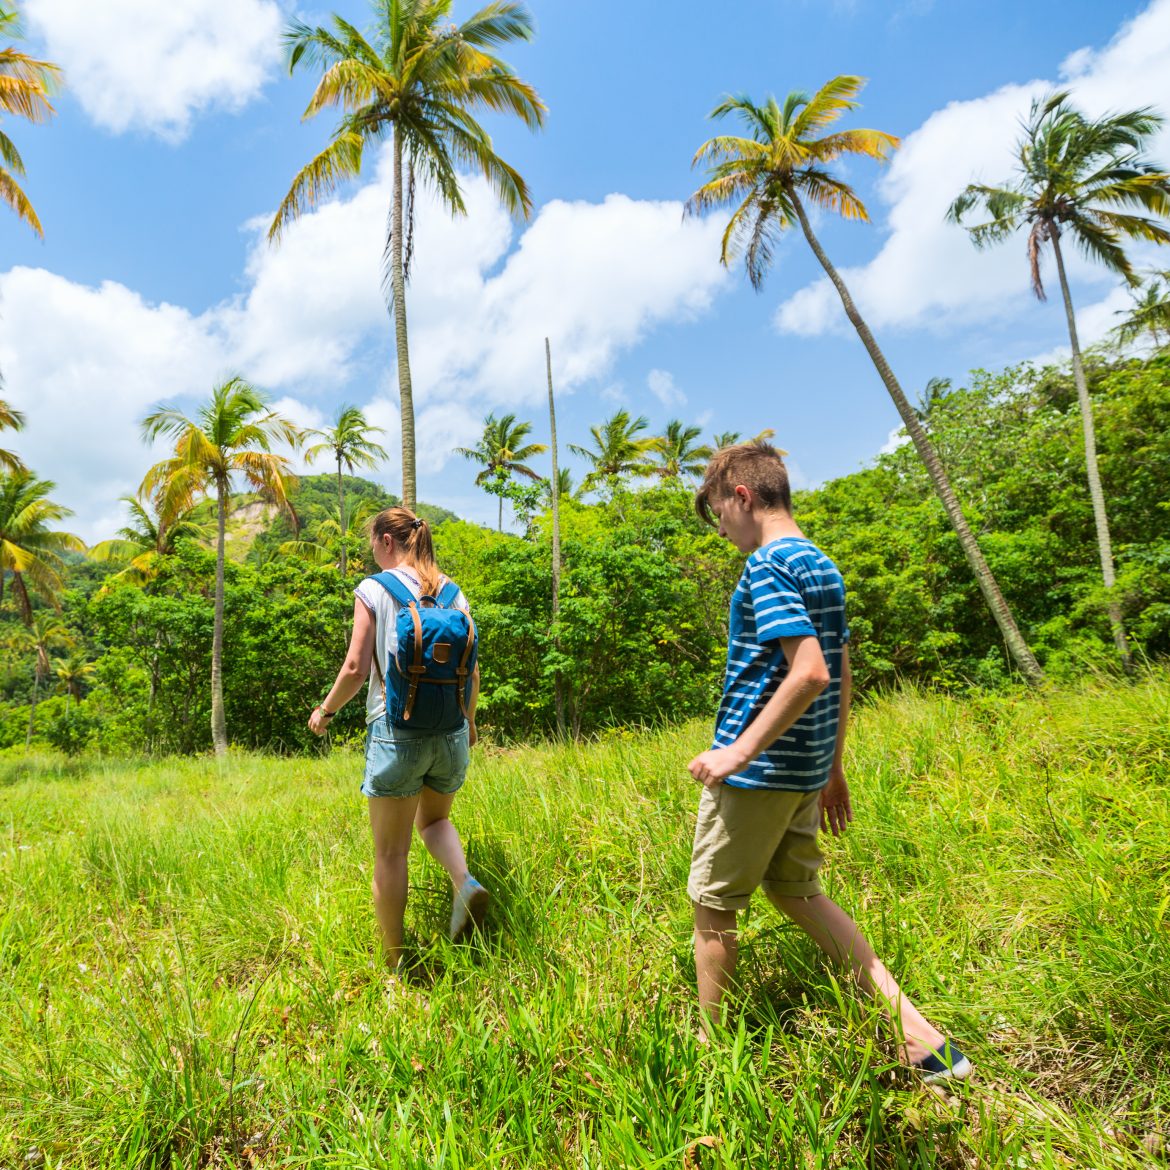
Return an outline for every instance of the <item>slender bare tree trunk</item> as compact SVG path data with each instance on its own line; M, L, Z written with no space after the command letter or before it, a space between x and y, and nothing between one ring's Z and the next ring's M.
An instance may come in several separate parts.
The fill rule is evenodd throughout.
M498 498L498 531L502 533L502 512L503 498L502 494ZM502 488L502 482L499 486Z
M218 527L215 598L211 675L211 697L212 703L211 726L214 749L217 756L223 756L227 750L226 722L223 697L222 666L224 611L225 539L227 495L227 485L220 480L217 484Z
M403 146L399 127L395 123L393 143L393 185L391 257L391 279L400 402L403 487L403 504L413 510L416 500L415 422L408 345L403 254Z
M561 554L559 501L560 491L554 393L551 365L551 352L549 338L545 338L550 421L552 520L552 624L556 630L559 617L560 600ZM557 735L563 739L565 733L565 718L563 680L559 668L554 677L554 693ZM555 639L554 646L559 652L559 639Z
M31 697L30 714L26 737L26 752L29 750L35 727L35 716L39 695L40 670L38 666L34 673L34 684Z
M1072 365L1083 429L1087 476L1095 523L1099 557L1106 594L1106 607L1116 648L1126 673L1133 672L1133 663L1115 589L1115 568L1104 496L1099 474L1092 409L1085 376L1073 308L1059 241L1059 230L1054 223L1051 236L1065 308L1072 353Z
M346 545L347 533L345 519L343 484L342 475L342 464L341 455L337 454L337 480L339 507L340 537L341 544L340 561L340 569L342 578L346 577L347 565L347 552Z
M1030 685L1039 686L1045 682L1043 670L1027 644L965 518L941 461L867 325L858 311L844 282L828 258L812 229L803 206L795 192L790 189L789 193L807 241L838 292L848 318L855 328L889 393L925 467L955 531L984 597L1014 660Z

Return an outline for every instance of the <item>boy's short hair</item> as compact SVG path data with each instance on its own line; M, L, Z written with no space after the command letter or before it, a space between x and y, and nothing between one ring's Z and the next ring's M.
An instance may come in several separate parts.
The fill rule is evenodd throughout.
M695 500L696 511L701 519L715 527L719 524L711 506L712 500L722 500L732 496L737 485L748 487L763 507L769 510L782 509L790 514L792 510L789 477L780 452L762 439L748 443L738 444L719 449L710 460Z

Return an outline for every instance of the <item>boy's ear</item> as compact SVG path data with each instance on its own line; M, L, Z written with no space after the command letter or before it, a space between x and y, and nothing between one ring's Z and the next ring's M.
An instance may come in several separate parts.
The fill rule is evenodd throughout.
M753 502L753 494L750 489L743 485L736 485L734 489L734 494L738 502L744 507L750 509Z

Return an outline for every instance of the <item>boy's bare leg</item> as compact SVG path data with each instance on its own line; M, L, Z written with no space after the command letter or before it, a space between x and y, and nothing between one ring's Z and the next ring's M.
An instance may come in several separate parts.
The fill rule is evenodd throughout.
M720 1021L720 1009L724 995L734 976L737 956L736 912L712 909L693 902L695 919L694 932L696 968L700 1006L709 1025L718 1027Z
M774 906L801 927L833 962L849 968L853 976L865 991L877 998L888 1014L897 1016L906 1060L913 1062L942 1047L946 1038L932 1026L905 995L850 916L822 893L808 898L767 893Z

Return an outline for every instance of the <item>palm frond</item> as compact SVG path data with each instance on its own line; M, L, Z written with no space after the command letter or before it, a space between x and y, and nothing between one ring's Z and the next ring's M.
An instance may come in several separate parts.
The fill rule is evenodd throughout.
M845 113L858 107L858 103L854 100L866 83L866 78L850 75L840 75L827 82L808 100L792 123L791 132L794 137L804 138L824 129L840 118Z
M279 208L268 231L268 241L277 243L289 224L314 208L343 183L358 176L360 172L364 144L361 137L354 133L346 133L337 137L299 172Z
M35 210L23 190L7 170L0 166L0 202L7 204L9 208L42 239L44 235L43 228Z

